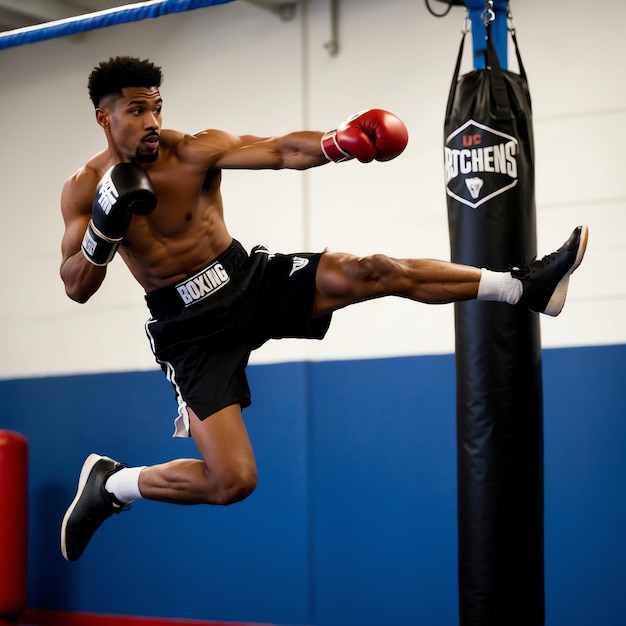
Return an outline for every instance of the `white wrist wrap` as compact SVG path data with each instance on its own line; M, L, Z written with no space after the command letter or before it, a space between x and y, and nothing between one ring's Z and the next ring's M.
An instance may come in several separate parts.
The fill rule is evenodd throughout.
M81 244L81 249L85 257L93 264L99 266L105 266L112 260L119 246L122 238L115 240L107 237L100 232L94 225L92 220L90 220Z
M331 130L324 134L321 139L321 148L326 158L330 161L337 162L341 162L353 159L354 157L342 149L337 142L336 137L337 130Z

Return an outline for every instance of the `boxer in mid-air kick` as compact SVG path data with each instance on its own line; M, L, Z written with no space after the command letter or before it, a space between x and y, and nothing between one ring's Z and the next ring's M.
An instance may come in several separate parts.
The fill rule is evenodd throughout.
M256 463L241 412L251 401L245 370L251 352L273 337L324 338L334 311L358 302L391 295L434 304L476 299L507 302L554 316L563 308L570 276L583 259L588 229L579 225L557 252L506 273L429 259L398 259L380 254L362 257L335 252L276 254L259 245L249 253L230 235L225 223L220 188L222 169L305 169L355 158L362 162L392 160L404 150L408 137L405 125L393 114L377 109L359 112L330 132L300 131L277 137L236 136L217 130L205 130L194 135L162 129L161 69L149 61L119 56L99 64L90 74L88 86L97 122L103 129L108 145L66 181L61 199L65 230L62 242L61 275L68 297L83 304L98 290L117 251L145 292L150 315L145 327L154 355L174 388L178 404L175 435L192 437L203 459L180 459L154 466L130 467L104 456L89 454L80 473L77 492L65 515L61 526L61 550L66 560L78 560L101 523L136 499L185 504L230 504L244 499L256 488Z

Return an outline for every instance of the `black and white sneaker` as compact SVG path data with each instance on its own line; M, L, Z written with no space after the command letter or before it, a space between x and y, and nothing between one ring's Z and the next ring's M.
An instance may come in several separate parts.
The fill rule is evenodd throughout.
M588 237L588 226L578 226L572 233L568 240L556 251L544 257L540 260L533 260L529 265L511 268L511 275L522 282L523 290L519 303L533 311L552 316L558 316L564 305L568 288L569 278L582 261L586 249Z
M61 550L65 559L69 561L75 561L81 556L93 535L103 522L115 513L119 513L127 507L104 489L107 477L127 466L108 457L95 454L90 454L83 464L79 478L76 496L67 510L64 516L61 527Z

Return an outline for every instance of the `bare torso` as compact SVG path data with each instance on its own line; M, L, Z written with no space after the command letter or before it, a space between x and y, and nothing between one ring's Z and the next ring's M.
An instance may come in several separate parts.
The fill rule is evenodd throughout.
M182 162L173 146L168 144L168 135L166 130L161 136L161 153L158 161L147 168L157 195L157 206L154 212L147 216L135 216L119 250L120 254L136 279L147 292L176 282L204 266L227 248L231 240L224 221L220 188L221 170L205 171L191 163Z
M202 159L198 159L189 148L194 138L174 131L163 130L161 134L159 156L155 162L142 165L151 178L157 197L157 208L148 216L135 215L118 251L133 275L146 292L173 284L202 267L226 249L232 240L224 222L220 185L221 181L221 169L207 168L206 147ZM89 219L91 202L98 182L113 162L107 150L95 156L75 175L70 196L77 208L67 208L68 213L80 212L85 222Z
M69 296L79 302L86 302L100 286L106 274L106 267L92 265L81 253L81 243L92 213L92 202L98 183L109 168L120 161L134 161L148 173L156 192L158 206L149 216L134 215L118 251L133 275L146 292L174 284L209 263L230 245L232 238L225 225L220 187L223 169L304 169L317 166L327 162L320 148L321 133L316 131L302 131L278 137L261 138L249 135L235 136L223 131L209 129L191 136L172 130L160 130L156 160L132 158L138 146L152 145L144 143L160 128L154 113L145 113L141 116L132 115L135 105L130 102L127 113L105 115L97 108L98 122L105 130L109 146L89 160L87 164L66 181L61 198L65 229L62 245L61 275ZM145 99L160 107L158 93L149 91ZM144 96L142 89L130 89L130 97Z

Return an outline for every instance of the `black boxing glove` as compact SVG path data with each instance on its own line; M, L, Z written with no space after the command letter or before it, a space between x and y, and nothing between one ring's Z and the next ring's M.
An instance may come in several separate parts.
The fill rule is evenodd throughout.
M157 199L152 183L147 173L138 166L130 163L120 163L111 167L104 175L97 186L92 206L92 216L80 247L88 260L95 265L104 266L111 261L129 227L133 214L147 215L155 209Z

